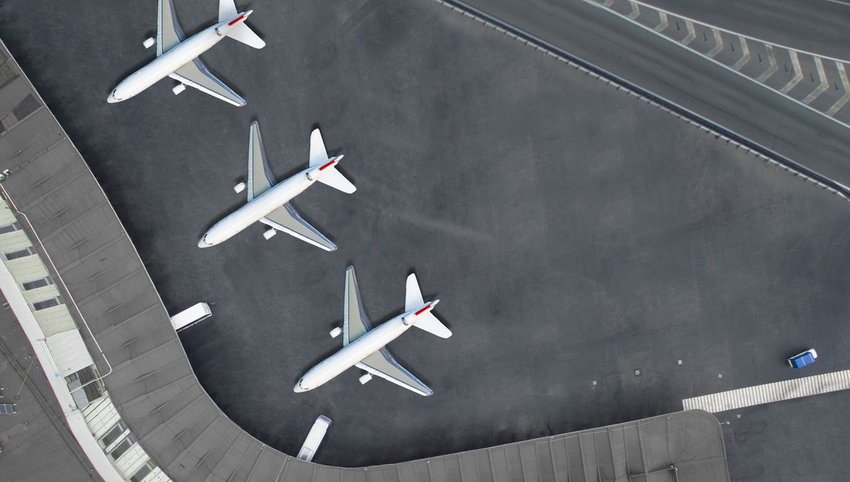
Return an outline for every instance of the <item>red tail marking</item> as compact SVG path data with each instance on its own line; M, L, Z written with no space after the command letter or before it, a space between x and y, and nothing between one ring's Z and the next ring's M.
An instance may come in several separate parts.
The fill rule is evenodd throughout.
M330 161L318 169L321 171L331 166L337 162L334 160L332 160Z
M417 316L426 311L429 309L430 309L431 305L429 304L417 311L414 315Z
M233 20L226 25L231 26L245 19L245 15L240 15L240 16Z

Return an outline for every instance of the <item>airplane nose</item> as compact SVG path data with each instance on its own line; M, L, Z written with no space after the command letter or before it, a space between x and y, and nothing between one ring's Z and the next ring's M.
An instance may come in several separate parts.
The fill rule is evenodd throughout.
M200 248L204 248L212 246L212 244L208 243L206 239L207 235L205 234L199 241L197 245Z
M302 387L303 378L295 385L294 390L294 392L297 393L301 393L306 391L306 389Z
M116 103L121 101L116 97L117 88L110 93L110 94L107 99L108 104L109 103Z

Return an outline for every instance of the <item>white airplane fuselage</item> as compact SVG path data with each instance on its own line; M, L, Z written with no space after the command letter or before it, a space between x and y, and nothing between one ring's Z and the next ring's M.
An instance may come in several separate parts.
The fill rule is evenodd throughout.
M318 388L346 370L354 366L369 355L376 352L397 338L413 326L418 313L429 311L437 304L438 299L417 310L410 310L387 321L367 332L312 368L299 380L294 389L295 393L300 393Z
M319 167L310 167L273 186L212 226L199 241L198 246L202 248L216 245L229 239L275 210L285 204L304 191L318 180Z
M194 35L175 46L120 82L108 97L107 102L112 103L124 101L142 92L155 83L171 74L182 66L192 61L221 41L234 26L242 22L247 18L247 14L242 14L235 20L220 22Z

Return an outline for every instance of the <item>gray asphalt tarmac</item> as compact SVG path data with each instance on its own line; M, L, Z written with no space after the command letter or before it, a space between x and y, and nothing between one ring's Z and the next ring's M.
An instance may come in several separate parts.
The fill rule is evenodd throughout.
M850 144L846 143L847 129L835 122L790 101L779 99L775 93L697 56L685 49L657 37L581 0L562 2L543 0L516 2L509 0L466 0L460 3L470 5L538 37L676 104L696 113L750 140L846 186L850 186ZM717 2L690 0L683 2L648 2L681 14L768 40L850 60L844 27L850 19L850 7L825 1L775 0Z
M259 52L225 41L203 59L250 102L240 110L193 91L174 98L167 80L125 104L107 105L104 99L116 82L152 57L140 44L154 29L155 5L129 2L121 8L102 0L84 7L7 2L0 9L0 31L95 172L124 222L166 303L175 312L197 301L215 302L214 317L180 336L202 383L228 415L267 444L295 454L316 415L326 414L336 421L316 461L350 466L404 460L612 423L681 409L681 398L798 376L781 362L802 347L815 346L823 357L806 375L846 368L849 359L847 326L850 253L846 203L649 105L432 2L352 1L254 2L251 22L270 45ZM352 197L317 185L293 203L341 247L331 255L283 235L264 242L261 227L249 229L221 246L200 251L196 239L214 222L244 201L230 187L245 176L248 124L259 118L274 173L280 178L305 164L310 127L321 125L330 152L346 154L341 167L360 189ZM294 395L292 385L307 368L339 347L326 333L342 319L344 268L356 265L367 311L377 323L402 308L405 274L416 271L425 294L441 298L437 313L456 334L445 341L414 330L390 346L393 353L436 391L424 399L379 380L361 388L354 370L312 393ZM177 15L188 33L211 22L216 9L207 1L179 1ZM779 464L739 457L731 466L733 477L760 463L766 480L784 469ZM826 403L818 413L846 432L850 422L841 403ZM606 61L665 56L635 43ZM595 19L562 25L564 31L609 25ZM843 444L816 447L837 459L843 456ZM662 84L673 71L638 75ZM726 79L694 79L716 90ZM745 439L736 447L763 456ZM711 104L720 112L731 97ZM598 42L613 50L613 38Z

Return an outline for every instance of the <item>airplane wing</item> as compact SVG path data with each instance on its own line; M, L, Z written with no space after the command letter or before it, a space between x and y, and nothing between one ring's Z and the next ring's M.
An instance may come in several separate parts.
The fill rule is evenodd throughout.
M429 396L433 394L432 390L403 367L396 361L386 348L383 348L378 351L368 356L355 366L370 373L375 376L378 376L420 395L425 396Z
M172 73L169 77L233 105L238 106L242 106L246 105L246 101L211 73L201 61L197 58L192 61L182 66Z
M260 222L280 231L282 231L310 244L314 245L327 251L333 251L337 249L336 245L315 228L305 221L297 212L291 204L287 203L270 213L260 220Z
M270 188L274 183L274 179L269 169L266 155L260 131L258 122L254 121L250 127L249 151L248 160L248 180L247 197L249 202Z
M184 40L185 36L177 20L172 0L159 0L158 9L157 38L156 37L157 56L160 56Z
M343 346L347 345L373 328L364 310L353 266L349 266L346 272L345 295L343 332Z

